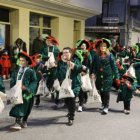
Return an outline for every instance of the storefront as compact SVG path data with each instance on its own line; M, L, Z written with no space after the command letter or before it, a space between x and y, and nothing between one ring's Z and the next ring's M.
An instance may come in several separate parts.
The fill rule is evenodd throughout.
M95 15L101 13L102 1L103 0L97 0L93 1L89 0L87 0L93 4L92 8L89 2L88 6L84 0L83 0L79 4L77 0L76 0L74 4L72 0L64 1L65 2L58 0L52 0L51 2L48 0L39 0L41 1L27 0L28 1L21 0L17 2L16 0L10 0L6 1L0 2L0 36L1 40L5 43L5 47L10 47L8 46L14 45L14 41L18 38L22 38L26 43L29 52L29 46L33 44L32 43L33 39L37 37L39 35L48 36L46 35L51 35L55 37L59 42L61 48L66 47L64 46L74 47L74 45L78 39L83 38L84 38L85 32L84 33L85 27L85 19L87 18ZM82 5L82 4L86 4L86 5Z

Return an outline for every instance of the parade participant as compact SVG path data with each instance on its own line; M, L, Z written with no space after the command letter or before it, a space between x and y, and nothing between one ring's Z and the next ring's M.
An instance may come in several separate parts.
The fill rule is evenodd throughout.
M2 74L2 70L0 66L0 91L4 93L5 93L5 87L3 81Z
M139 90L140 88L140 62L137 62L130 64L134 67L135 71L136 80L135 85Z
M133 45L133 49L136 53L135 54L135 58L134 56L133 62L140 62L140 45L136 45L139 43L135 43L137 44Z
M56 66L58 54L60 53L58 46L59 45L57 41L54 37L50 36L47 36L45 42L46 43L43 47L42 52L41 50L42 60L45 61L45 65L47 68L47 74L46 78L47 76L46 83L47 81L47 86L51 92L52 90L52 89L54 81L56 70ZM52 93L52 97L54 100L54 97Z
M127 69L128 69L130 65L132 60L133 60L134 56L133 52L131 47L127 45L127 46L124 47L124 50L118 53L117 52L117 57L119 57L123 60L121 60L124 68Z
M75 95L76 96L74 97L70 97L72 98L65 98L65 102L68 109L68 124L69 126L73 125L73 122L75 114L75 109L76 105L75 102L75 98L76 97L80 96L79 95L80 90L81 86L80 74L82 70L82 66L79 58L75 55L73 55L73 53L71 49L72 48L67 47L65 48L64 48L62 52L62 58L59 62L58 60L57 67L57 77L60 83L61 84L65 78L66 76L67 69L70 68L71 72L70 70L70 78L72 81L72 89Z
M82 58L81 62L83 66L85 66L87 68L86 71L82 71L81 73L81 77L82 76L88 73L90 74L90 69L92 62L92 58L89 51L88 50L90 49L90 45L88 41L86 40L79 40L78 42L77 40L76 49L77 47L76 54L78 57L79 55L78 56L79 52L81 55L82 56L78 58ZM83 91L81 87L79 97L79 101L78 112L82 112L83 110L82 108L84 103L86 103L88 99L88 97L87 92L89 91Z
M114 75L114 79L119 79L119 73L116 65L115 60L112 54L110 53L109 48L111 47L111 43L110 40L106 39L107 38L102 38L102 40L98 42L97 46L96 44L97 51L96 51L98 56L94 66L96 79L96 86L100 93L102 102L102 114L107 114L108 112L110 96L111 86L112 88L113 77ZM116 84L119 84L119 80L117 80L118 83Z
M3 50L3 53L1 57L2 73L2 75L4 79L8 79L9 77L9 72L11 65L10 56L9 58L8 51L7 50Z
M133 91L137 90L136 89L134 85L133 86L134 80L131 76L130 76L126 74L124 74L121 81L120 87L118 91L119 91L118 93L117 102L122 101L123 101L124 107L124 113L126 114L130 114L130 108L132 95Z
M13 70L19 66L18 55L18 53L23 51L26 52L27 52L27 49L26 44L21 38L17 38L13 47L12 48L10 56L11 54L12 71Z
M42 58L41 54L36 54L32 56L32 60L33 60L35 64L34 63L33 69L35 70L37 77L37 88L35 89L38 89L39 83L42 78L43 78L43 74L45 73L46 68L42 62ZM35 101L35 106L38 107L39 107L40 102L40 98L41 94L44 94L42 93L37 95L35 95L36 100Z
M9 128L12 128L10 129L20 130L22 126L23 128L27 127L27 121L31 111L33 104L34 96L37 84L37 80L35 72L28 66L32 64L32 61L29 55L25 52L20 52L18 55L19 60L20 64L20 66L19 68L14 70L11 77L10 85L11 89L18 81L22 79L22 87L23 104L19 104L12 107L9 114L10 116L15 117L15 124Z

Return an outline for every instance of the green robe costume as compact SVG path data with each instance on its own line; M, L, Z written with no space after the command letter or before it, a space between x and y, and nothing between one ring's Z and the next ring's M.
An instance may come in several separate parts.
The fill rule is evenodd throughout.
M128 88L126 84L124 83L122 84L121 85L118 93L117 102L121 101L125 101L126 102L131 100L133 91L135 90L135 86L132 84L131 88Z
M140 62L135 62L133 65L135 69L135 71L136 79L137 83L135 83L138 88L140 88Z
M117 68L113 54L108 55L110 56L106 56L106 58L104 58L104 59L99 56L98 57L96 60L95 65L95 69L96 81L96 85L97 89L101 92L110 92L112 85L113 81L113 77L114 75L114 79L119 79L119 75L118 68Z
M46 45L44 45L42 51L41 50L42 58L43 59L48 58L48 54L49 52L53 52L54 56L54 57L57 63L57 58L60 52L60 51L57 46L53 46L49 47ZM46 79L48 88L51 90L53 85L56 74L56 68L51 68L49 69L48 69L46 73L48 75L46 77L48 78Z
M2 77L0 75L0 91L4 93L5 93L5 88Z
M23 104L19 104L14 106L10 111L9 115L15 117L28 117L31 111L33 104L34 95L36 90L37 82L37 78L35 72L35 71L30 68L28 68L25 72L22 83L26 88L26 90L22 91L23 99ZM15 70L12 74L10 83L10 87L13 87L16 83L17 76L18 72L19 69ZM20 80L23 73L17 78Z
M82 70L82 66L80 60L76 57L74 57L72 61L75 65L73 70L71 70L70 75L70 79L72 79L72 89L76 97L77 96L78 96L80 91L81 85L81 79L80 74ZM57 73L57 75L56 75L60 83L62 83L66 76L66 72L68 67L67 63L61 60L58 62Z

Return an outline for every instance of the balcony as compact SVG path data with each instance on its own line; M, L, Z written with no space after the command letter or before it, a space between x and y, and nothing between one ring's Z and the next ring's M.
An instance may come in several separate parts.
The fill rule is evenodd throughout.
M102 19L102 23L119 23L119 17L103 17Z
M90 27L86 27L85 30L86 33L96 33L94 32L99 33L120 33L120 28L119 27L115 27L111 26L113 27L109 26L94 26Z

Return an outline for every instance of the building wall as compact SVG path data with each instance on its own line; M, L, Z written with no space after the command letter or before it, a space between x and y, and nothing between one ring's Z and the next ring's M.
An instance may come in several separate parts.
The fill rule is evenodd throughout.
M0 6L4 7L10 10L9 16L10 22L9 20L10 26L10 45L13 45L15 40L18 38L22 38L26 43L29 52L29 42L30 16L30 12L32 12L54 17L51 20L51 35L55 37L58 41L60 45L61 49L66 46L73 47L76 39L84 38L85 34L84 30L85 28L85 23L84 25L85 19L87 17L101 12L101 4L102 0L95 0L95 2L94 2L90 0L89 1L92 5L88 3L87 5L85 1L75 1L75 7L74 5L74 1L70 0L64 2L59 0L53 0L50 2L41 0L39 1L34 2L33 0L23 1L24 0L19 1L13 0L14 1L10 0L8 1L0 2ZM75 21L79 22L78 32L78 36L75 37L74 25ZM51 5L53 7L46 7L50 5L42 5L47 3ZM96 4L96 9L91 9L95 6ZM56 10L51 10L54 9Z

